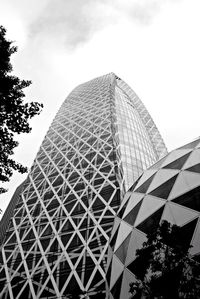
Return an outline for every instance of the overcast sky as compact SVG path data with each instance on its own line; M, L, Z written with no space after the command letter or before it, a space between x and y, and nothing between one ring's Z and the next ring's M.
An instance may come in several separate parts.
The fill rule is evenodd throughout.
M27 101L36 100L44 104L44 111L31 122L33 129L31 133L20 137L20 145L16 150L15 159L30 167L48 128L59 107L71 90L78 85L96 77L113 72L123 79L138 95L150 113L160 131L169 150L173 149L192 140L200 135L200 86L199 82L200 74L200 0L8 0L0 0L0 23L7 28L9 38L18 46L18 51L13 57L14 73L22 79L30 79L34 83L26 90ZM17 186L27 177L16 174L6 186L10 191L0 196L0 207L4 210Z

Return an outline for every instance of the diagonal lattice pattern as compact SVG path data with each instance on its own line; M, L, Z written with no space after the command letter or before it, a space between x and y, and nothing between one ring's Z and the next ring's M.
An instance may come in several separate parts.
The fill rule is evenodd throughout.
M0 298L6 299L41 298L63 298L74 291L81 290L87 292L90 296L99 290L105 290L105 273L107 258L107 250L114 217L119 207L123 196L128 187L141 173L145 169L166 154L166 149L161 137L145 107L128 85L112 73L87 82L75 88L62 105L51 125L37 155L14 210L14 215L9 222L1 252L1 262L3 266L0 270Z
M200 137L198 139L173 151L143 173L140 177L127 192L115 219L110 241L108 264L107 279L110 291L107 298L114 299L126 299L130 298L129 287L129 283L134 281L134 264L136 249L141 248L146 239L146 234L150 233L164 220L176 225L180 226L185 238L185 243L191 246L190 250L190 254L199 260L200 256Z

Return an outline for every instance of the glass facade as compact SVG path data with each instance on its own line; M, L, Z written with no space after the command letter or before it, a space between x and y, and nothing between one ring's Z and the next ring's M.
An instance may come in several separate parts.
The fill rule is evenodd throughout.
M117 122L117 130L119 137L119 142L121 157L122 167L124 171L124 179L126 187L126 191L130 187L134 180L141 174L143 170L148 168L151 165L157 161L158 156L153 147L150 138L143 122L137 110L134 106L132 99L120 86L116 85L115 90L115 94Z
M127 188L139 175L141 171L166 154L166 149L161 137L150 116L141 102L128 85L112 73L85 83L74 89L64 102L53 121L45 137L14 208L14 215L9 221L1 252L1 262L4 266L0 270L0 298L6 299L13 298L19 299L28 298L64 298L80 290L92 298L99 291L105 292L105 275L107 260L107 251L114 218Z
M200 138L186 145L173 151L156 163L143 173L127 192L115 219L110 241L108 263L107 280L109 288L106 298L113 299L130 299L129 284L134 281L134 263L137 249L141 248L146 239L146 235L152 232L164 220L181 227L184 238L185 245L191 246L189 252L198 262L200 259Z

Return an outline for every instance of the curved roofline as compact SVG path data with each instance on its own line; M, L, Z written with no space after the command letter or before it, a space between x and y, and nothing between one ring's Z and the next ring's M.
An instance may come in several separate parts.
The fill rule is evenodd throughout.
M151 141L155 150L155 152L159 159L165 156L168 152L162 137L160 133L151 116L145 106L142 102L138 96L132 89L130 86L114 73L110 73L113 79L117 80L118 85L122 87L123 89L131 99L134 106L138 112L143 123L147 131Z

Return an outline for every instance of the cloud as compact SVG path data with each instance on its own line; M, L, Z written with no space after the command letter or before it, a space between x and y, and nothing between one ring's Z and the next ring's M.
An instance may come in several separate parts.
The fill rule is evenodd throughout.
M165 5L171 4L173 3L174 4L179 2L182 0L132 0L134 1L126 0L116 0L113 4L118 11L119 11L134 22L136 22L143 25L147 25L151 23Z
M58 42L62 42L70 48L74 48L79 45L89 40L95 32L104 27L108 23L108 19L106 16L105 1L95 0L84 0L86 1L78 0L69 1L63 0L49 0L46 6L38 17L34 22L31 27L31 34L34 38L41 35L47 38L52 38Z
M135 3L130 3L125 7L120 7L121 10L124 11L125 14L134 21L139 23L140 24L146 25L150 24L159 11L162 5L163 0L158 1L154 0L156 1L149 0L151 1L145 0L141 0L139 1L135 1Z
M62 43L69 49L73 50L77 47L91 39L95 33L109 25L119 21L124 18L129 21L144 25L150 24L154 18L166 3L178 2L180 0L114 0L75 0L71 1L67 0L48 0L39 15L34 21L31 26L31 37L36 38L40 38L44 40L53 40L54 43Z

